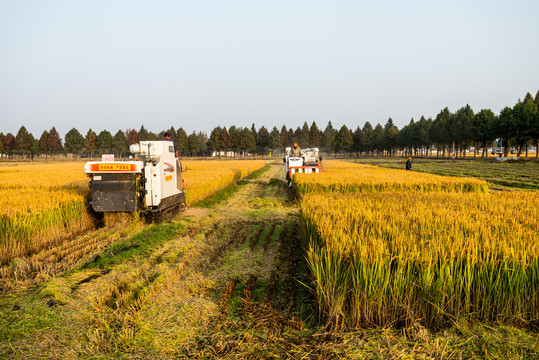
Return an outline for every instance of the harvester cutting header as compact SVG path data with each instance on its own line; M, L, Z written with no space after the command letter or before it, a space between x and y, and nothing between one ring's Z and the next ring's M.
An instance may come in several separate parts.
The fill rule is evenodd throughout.
M289 188L292 184L292 178L295 173L304 173L308 174L315 173L319 173L321 169L321 163L322 159L319 155L319 148L312 148L300 149L295 143L293 148L287 146L285 153L286 157L282 159L286 166L286 178Z
M183 187L181 163L175 156L174 144L170 141L144 141L130 146L130 151L137 159L133 161L114 161L113 155L104 155L101 161L91 161L86 163L83 170L91 179L89 184L92 193L91 206L95 212L127 212L143 210L148 214L156 216L185 205L185 192Z

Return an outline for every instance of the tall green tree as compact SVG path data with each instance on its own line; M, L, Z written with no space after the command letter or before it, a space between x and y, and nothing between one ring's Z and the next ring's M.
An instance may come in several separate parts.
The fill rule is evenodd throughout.
M256 142L256 139L258 132L256 129L254 122L251 127L251 132L255 139Z
M514 140L516 131L515 128L516 121L513 115L513 109L507 106L501 110L501 112L495 120L492 129L494 136L499 139L500 146L504 148L504 155L507 156L510 148Z
M274 126L271 131L270 136L269 149L273 152L271 153L275 153L275 150L281 147L282 147L281 137L281 133L278 129L278 128Z
M412 118L408 124L401 129L397 136L397 143L399 147L403 148L405 155L410 156L412 155L416 140L414 136L414 133L416 125L413 118Z
M225 153L225 159L228 155L228 149L231 147L230 144L229 136L228 131L226 127L223 127L221 134L221 149L223 149Z
M4 154L5 153L5 149L3 143L5 136L1 131L0 133L0 155Z
M442 157L446 157L445 156L447 145L451 142L449 132L449 124L448 124L451 114L446 106L445 108L438 113L431 126L429 132L429 136L433 143L436 144L437 156L439 156L440 147L442 149Z
M138 137L139 141L148 141L152 140L152 139L149 132L145 129L143 124L138 132Z
M65 134L65 141L64 145L65 149L68 153L72 153L75 158L78 153L84 149L84 145L85 139L76 128L73 128Z
M285 125L283 125L280 132L281 141L281 145L284 147L286 147L291 146L289 138L289 134L287 129Z
M518 147L517 156L520 156L524 147L526 150L526 158L528 155L528 147L532 140L533 128L536 118L538 110L533 97L528 93L523 101L516 104L513 109L514 127L516 144Z
M363 134L361 129L358 125L357 127L353 134L353 140L354 144L353 146L353 150L356 154L357 158L362 151L363 149Z
M333 128L332 123L333 122L329 121L323 133L322 138L322 147L326 149L328 152L333 148L333 144L338 132L337 130Z
M34 160L34 157L37 153L38 155L40 150L39 147L39 141L36 139L34 139L32 143L32 145L30 149L32 161Z
M367 155L374 151L374 137L373 128L369 121L367 121L364 125L362 129L363 139L364 149L367 153Z
M208 144L208 137L205 131L199 131L197 134L197 135L199 139L199 149L203 157L207 153L208 147L207 142Z
M110 151L112 147L112 135L109 131L105 130L103 130L98 134L96 142L98 149L102 154L105 153L110 152Z
M114 136L112 140L112 149L114 153L118 154L118 157L121 158L124 152L125 154L128 150L128 144L126 136L124 132L120 130L118 130L116 134Z
M390 156L394 155L394 151L397 145L396 139L399 131L398 127L394 125L393 120L389 118L384 127L385 146L389 156Z
M188 140L188 137L185 131L181 126L177 131L176 134L176 141L177 149L179 152L181 157L183 153L190 151Z
M382 150L386 147L385 141L385 137L384 128L378 122L373 131L373 134L374 148L377 152L378 156Z
M299 146L302 148L306 148L311 147L310 144L310 136L309 132L310 130L308 125L307 122L304 122L303 126L302 126L300 135L299 136Z
M424 150L426 155L428 155L432 144L431 140L429 137L430 126L432 125L432 119L430 118L426 119L423 115L416 124L415 133L416 131L416 140L421 152Z
M221 158L222 141L221 137L222 131L222 129L219 125L212 130L208 142L208 151L212 151L217 153L219 158Z
M188 146L190 153L191 156L196 156L198 151L200 150L200 140L196 133L193 130L193 133L188 136Z
M15 144L16 150L17 150L22 153L23 157L26 153L29 153L33 142L34 138L27 130L24 126L21 126L15 138Z
M293 138L293 143L299 143L297 144L301 147L300 141L301 139L302 131L300 127L297 127L293 134L292 140Z
M295 140L295 133L293 129L291 128L289 128L288 131L288 142L287 146L292 146L294 142L297 142L297 140Z
M172 126L167 130L170 134L170 139L176 143L177 143L177 133L173 126ZM164 131L161 137L160 135L160 139L163 139L164 137Z
M43 154L44 152L47 159L47 157L49 152L48 141L48 135L49 137L48 131L43 131L43 132L40 137L39 142L39 149Z
M249 152L255 151L256 149L256 140L254 135L252 129L250 130L246 128L245 128L240 131L240 142L239 146L244 155Z
M238 129L234 126L230 126L228 130L228 135L229 141L228 139L229 145L229 149L233 150L234 156L234 160L236 157L236 153L239 151L241 143L240 129Z
M465 156L465 151L466 147L470 144L471 139L470 126L472 122L474 117L474 112L468 104L464 107L463 107L455 112L454 116L451 117L451 134L454 142L457 144L461 154Z
M535 118L534 122L532 126L532 138L536 148L535 155L536 153L536 158L539 158L539 90L535 98L535 101L538 108L538 111Z
M496 119L496 115L489 109L482 109L475 115L470 125L470 131L472 139L474 142L474 157L476 157L478 149L478 144L482 144L482 157L488 156L487 143L495 139L492 131L494 123Z
M338 132L334 142L335 158L338 152L342 151L344 157L346 154L346 152L352 150L354 144L353 141L353 136L351 131L344 124Z
M256 137L256 149L258 153L263 155L267 153L267 152L270 147L270 141L271 141L269 132L263 125L259 130Z
M317 125L316 122L313 121L309 130L309 137L310 147L315 147L320 149L321 145L322 134Z

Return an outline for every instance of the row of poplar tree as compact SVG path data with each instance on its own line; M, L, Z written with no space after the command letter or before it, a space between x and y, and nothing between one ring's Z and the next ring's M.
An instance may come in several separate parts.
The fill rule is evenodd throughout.
M417 121L412 120L400 130L390 117L384 126L378 123L373 127L369 121L352 131L345 124L337 131L329 121L323 132L314 121L310 126L305 122L302 127L288 128L283 125L280 130L276 126L269 130L263 126L257 129L254 124L249 128L232 126L228 128L219 126L213 129L208 137L205 132L187 134L183 128L176 130L172 127L167 130L176 144L181 156L243 156L256 153L263 155L297 143L301 147L317 147L328 153L364 155L431 155L436 148L436 156L465 155L468 148L473 147L475 156L481 151L481 155L486 156L488 147L495 146L503 147L506 155L510 148L515 148L519 157L523 151L527 157L530 145L537 148L539 139L539 90L534 98L529 92L512 107L505 107L498 115L489 109L474 112L468 104L452 113L446 108L440 111L434 119L422 117ZM84 137L75 127L66 134L63 141L54 127L44 131L38 140L22 126L16 135L0 133L0 154L6 156L43 154L47 155L71 154L93 156L105 153L114 153L121 157L129 152L129 145L141 141L162 139L164 132L154 133L142 127L138 131L130 128L126 131L118 130L114 136L106 129L97 134L91 128Z

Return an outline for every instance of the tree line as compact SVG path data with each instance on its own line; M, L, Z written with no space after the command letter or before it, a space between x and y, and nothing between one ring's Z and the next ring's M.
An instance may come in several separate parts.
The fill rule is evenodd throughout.
M296 143L302 148L317 147L328 153L341 154L392 156L399 155L412 156L432 156L435 148L436 156L466 156L466 150L473 146L474 156L486 156L488 147L493 146L503 147L506 157L510 148L515 148L518 156L524 152L528 157L528 147L539 145L539 90L534 98L529 92L512 107L506 106L497 115L489 108L474 112L468 104L452 113L446 106L433 119L422 116L417 122L413 119L400 130L390 117L383 126L379 123L374 126L368 121L362 127L358 126L353 130L344 125L337 131L329 120L324 130L319 129L315 121L309 126L305 121L302 127L288 128L284 125L279 129L275 126L270 130L263 126L257 130L254 124L249 128L216 126L209 135L202 131L188 135L182 127L177 130L172 127L167 130L177 145L180 156L244 156L255 153L265 155ZM142 127L138 129L119 130L113 135L107 130L96 133L90 128L84 137L75 127L66 133L63 141L54 126L36 139L23 125L15 135L0 133L0 155L11 157L16 155L33 157L37 155L56 156L63 154L85 155L91 157L106 153L113 153L120 157L128 153L130 145L141 141L162 139L165 131L154 133Z

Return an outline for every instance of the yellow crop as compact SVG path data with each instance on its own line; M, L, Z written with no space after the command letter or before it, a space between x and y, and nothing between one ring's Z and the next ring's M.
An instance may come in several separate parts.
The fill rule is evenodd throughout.
M93 223L87 213L88 177L82 171L84 161L70 162L28 163L5 163L0 168L0 265L8 263L11 259L49 247L71 235L89 228ZM186 192L186 200L188 205L195 203L212 194L233 182L264 166L265 162L260 160L236 161L185 161L182 166L189 169L183 175Z
M319 191L342 191L346 192L391 190L400 191L418 190L425 191L462 191L485 192L489 189L485 181L471 178L449 177L430 174L383 168L375 166L332 160L325 160L323 164L323 171L318 174L294 174L294 181L300 192Z
M82 171L83 162L63 162L61 163L16 163L10 166L1 166L0 171L0 214L10 216L38 212L53 208L59 205L64 205L83 201L84 194L88 189L88 179Z
M244 177L252 172L261 168L265 165L265 161L261 160L237 160L225 161L210 160L206 161L182 161L182 167L188 169L183 175L186 192L186 201L189 206L201 200L225 187L231 183Z
M318 181L328 184L327 180L312 174L294 179L303 181L309 176L309 186L302 196L300 207L304 226L309 242L307 257L320 310L334 327L391 326L419 321L425 325L436 327L444 326L460 316L483 321L501 321L521 324L539 319L539 193L522 191L486 193L451 191L434 191L434 185L421 190L401 191L403 187L388 182L383 186L363 191L362 184L378 184L386 171L391 179L393 170L381 168L377 171L368 169L360 175L343 171L339 174L348 176L350 186L337 188L341 191L331 191L326 187L311 186ZM454 178L439 177L438 184L451 184ZM421 182L424 174L417 174L417 181ZM350 183L353 177L358 183Z

